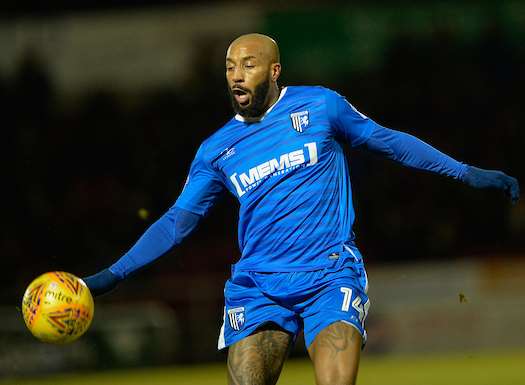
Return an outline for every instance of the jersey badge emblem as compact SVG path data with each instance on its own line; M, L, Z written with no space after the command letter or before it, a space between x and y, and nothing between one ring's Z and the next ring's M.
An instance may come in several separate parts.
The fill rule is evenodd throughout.
M238 331L242 329L245 323L245 314L244 307L236 307L238 308L229 309L228 312L229 321L230 325L234 330Z
M309 114L307 110L305 111L295 112L290 114L290 116L292 123L293 127L297 132L301 133L308 127L309 123Z

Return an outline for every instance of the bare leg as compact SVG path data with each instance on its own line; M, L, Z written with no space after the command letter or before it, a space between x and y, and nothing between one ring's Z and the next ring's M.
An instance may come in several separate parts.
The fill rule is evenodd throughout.
M313 362L314 366L316 381L316 385L354 385L356 381L360 356L362 339L360 334L354 327L342 322L336 322L323 329L316 337L308 349L309 354Z
M272 385L276 384L285 360L289 352L292 338L290 334L280 329L275 325L269 325L258 330L253 334L239 341L230 347L228 353L228 385Z

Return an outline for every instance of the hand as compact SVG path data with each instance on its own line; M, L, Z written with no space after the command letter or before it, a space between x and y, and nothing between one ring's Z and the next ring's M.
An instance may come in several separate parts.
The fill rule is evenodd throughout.
M496 188L504 191L511 200L513 204L517 203L520 193L518 181L516 178L507 175L501 171L493 170L487 170L471 166L468 166L466 171L462 178L463 182L472 187L477 188Z
M95 274L81 279L85 282L93 296L98 296L106 293L110 291L115 288L120 280L117 276L112 273L109 269L105 269Z

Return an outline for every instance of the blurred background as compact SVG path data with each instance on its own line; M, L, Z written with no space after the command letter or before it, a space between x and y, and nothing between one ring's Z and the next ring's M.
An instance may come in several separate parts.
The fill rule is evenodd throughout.
M25 328L20 312L20 301L28 282L45 271L64 270L83 277L109 266L135 242L145 229L176 200L198 145L232 117L223 73L226 47L239 34L255 31L271 35L280 45L283 70L280 85L325 85L345 95L358 109L384 126L412 133L459 160L485 168L501 169L524 182L524 169L525 7L524 1L386 2L378 1L338 2L116 1L55 2L48 6L7 0L0 7L0 102L2 137L2 213L0 244L3 289L0 293L0 378L38 378L43 374L225 361L225 356L215 350L222 319L222 287L239 255L236 240L237 203L230 195L223 198L189 240L108 295L98 298L94 325L81 340L64 348L37 343ZM364 358L488 351L525 351L525 201L513 206L498 192L472 190L452 180L404 168L358 150L348 152L357 215L356 240L367 261L372 305L368 321L369 340ZM291 356L305 358L301 339Z

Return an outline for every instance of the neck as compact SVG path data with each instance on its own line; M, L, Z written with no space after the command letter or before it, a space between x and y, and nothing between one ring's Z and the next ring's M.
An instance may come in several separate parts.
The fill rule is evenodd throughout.
M278 85L277 87L277 83L273 82L270 86L270 88L268 94L268 102L265 111L266 111L272 106L276 103L280 95L280 91Z
M248 123L258 122L266 113L277 101L279 99L280 93L279 86L278 88L277 83L272 83L270 86L267 97L267 101L266 106L263 113L259 116L255 117L243 117L243 120Z

